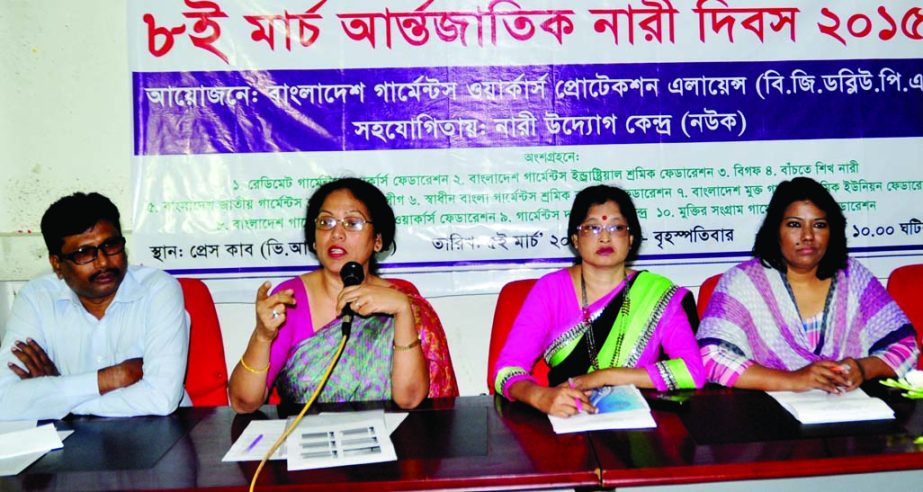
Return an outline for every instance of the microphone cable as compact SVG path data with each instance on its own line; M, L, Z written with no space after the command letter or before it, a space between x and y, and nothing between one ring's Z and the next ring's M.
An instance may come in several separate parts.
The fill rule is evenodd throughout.
M320 383L310 398L293 422L277 440L262 459L252 479L249 491L253 492L257 478L268 460L287 438L300 422L327 382L333 369L339 360L341 356L351 332L351 324L355 314L348 303L344 308L344 318L341 324L342 337L339 346ZM350 261L344 265L339 274L345 287L360 285L364 279L364 270L358 262Z
M326 384L331 374L333 369L339 360L345 347L349 335L346 332L341 338L338 348L331 362L328 366L320 383L293 422L275 442L261 460L255 472L250 484L249 492L254 492L256 481L260 473L269 459L276 451L298 425L303 417L319 395Z

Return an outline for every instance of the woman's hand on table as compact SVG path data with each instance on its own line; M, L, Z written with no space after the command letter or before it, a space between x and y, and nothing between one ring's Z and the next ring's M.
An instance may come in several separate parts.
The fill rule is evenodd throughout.
M609 374L609 369L604 369L602 370L594 371L589 373L571 378L574 387L579 390L584 391L594 390L603 386L617 384L610 381ZM562 385L568 385L568 383L562 383Z
M568 417L582 412L589 413L596 413L596 409L590 402L586 394L582 390L575 388L571 388L566 381L559 386L550 388L536 385L537 390L533 398L533 406L547 414L562 417Z
M805 391L813 389L819 389L831 393L842 393L850 388L854 389L840 363L833 361L817 361L796 371L791 372L790 382L793 386L792 391Z

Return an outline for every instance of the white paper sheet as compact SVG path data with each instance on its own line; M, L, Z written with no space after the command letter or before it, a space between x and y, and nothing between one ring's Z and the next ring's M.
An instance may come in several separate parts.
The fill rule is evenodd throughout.
M382 410L369 410L367 411L341 412L325 412L318 414L323 416L334 415L338 416L336 422L344 422L348 419L363 420L369 418L379 418L383 415L388 435L392 434L408 416L408 412L396 413L387 413Z
M47 451L42 451L29 454L26 454L8 458L0 459L0 476L11 476L16 475L47 453Z
M283 433L287 425L292 419L286 420L276 419L278 420L257 420L250 423L221 460L225 462L248 461L257 461L261 460L270 447ZM409 414L405 413L385 413L381 410L366 411L337 413L330 412L319 414L326 416L332 415L337 416L333 422L360 421L372 417L378 418L383 414L387 431L390 436ZM283 443L270 459L275 460L287 459L286 443ZM259 438L258 442L254 443Z
M223 458L222 462L249 461L260 461L269 450L272 445L283 433L286 427L286 420L276 419L278 420L257 420L251 421ZM273 460L286 459L286 447L284 442L270 459Z
M31 454L38 452L45 452L63 447L63 444L53 424L46 424L41 426L0 434L0 459Z
M287 440L288 454L288 470L301 470L390 461L395 461L397 457L386 426L383 412L362 412L358 414L343 413L318 415L305 417Z
M16 475L46 454L49 451L39 451L0 459L0 476L9 476ZM74 432L69 430L67 431L56 431L60 440L64 440ZM32 428L35 428L35 423L32 423Z
M842 394L832 394L819 390L813 390L805 392L766 392L776 400L799 421L806 424L830 423L873 420L894 419L894 411L882 400L868 396L862 389L858 389Z
M13 421L0 421L0 435L15 431L34 428L37 424L37 420L15 420Z

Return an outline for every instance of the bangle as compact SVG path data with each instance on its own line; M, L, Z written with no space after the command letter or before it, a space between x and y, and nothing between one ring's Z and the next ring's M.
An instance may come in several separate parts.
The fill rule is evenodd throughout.
M399 350L403 351L410 350L420 345L421 345L421 340L418 338L414 340L414 341L407 345L400 345L393 341L392 345L394 350Z
M854 359L855 362L857 366L861 379L860 384L866 381L866 376L863 368L859 361Z
M260 369L255 369L246 364L244 360L243 356L241 356L240 361L241 366L246 370L254 374L261 375L267 373L270 367L271 363L267 363L267 367Z

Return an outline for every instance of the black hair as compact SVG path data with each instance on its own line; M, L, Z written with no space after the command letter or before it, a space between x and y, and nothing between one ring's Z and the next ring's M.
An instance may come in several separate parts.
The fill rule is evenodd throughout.
M394 212L383 193L375 186L361 179L352 177L345 177L328 182L319 187L309 199L306 214L304 227L305 241L309 250L316 255L315 240L316 236L315 221L319 215L322 204L332 192L340 190L347 190L368 209L373 233L381 236L382 244L382 253L394 253L396 249L396 243L394 239L396 230L396 222ZM372 254L369 263L369 271L377 274L378 267L377 254Z
M816 274L819 279L831 278L838 270L846 268L848 254L846 232L846 220L839 205L826 188L815 180L805 177L797 177L789 181L784 181L779 184L772 196L766 212L766 216L756 236L752 252L764 266L774 268L783 273L787 271L787 265L781 250L779 231L786 208L794 202L808 200L826 214L829 233L829 242L824 256L819 263Z
M87 193L77 192L71 195L63 197L52 204L45 212L41 220L41 232L50 255L60 255L65 237L85 232L102 220L108 221L121 234L120 217L119 212L115 205L105 196L95 192Z
M586 218L590 208L595 205L600 205L610 201L617 204L622 214L628 223L630 236L633 238L626 260L630 262L636 258L641 245L642 230L635 206L629 194L620 188L607 185L596 185L581 190L575 197L570 213L568 227L568 237L578 234L578 228ZM581 260L578 254L574 261L578 264Z

